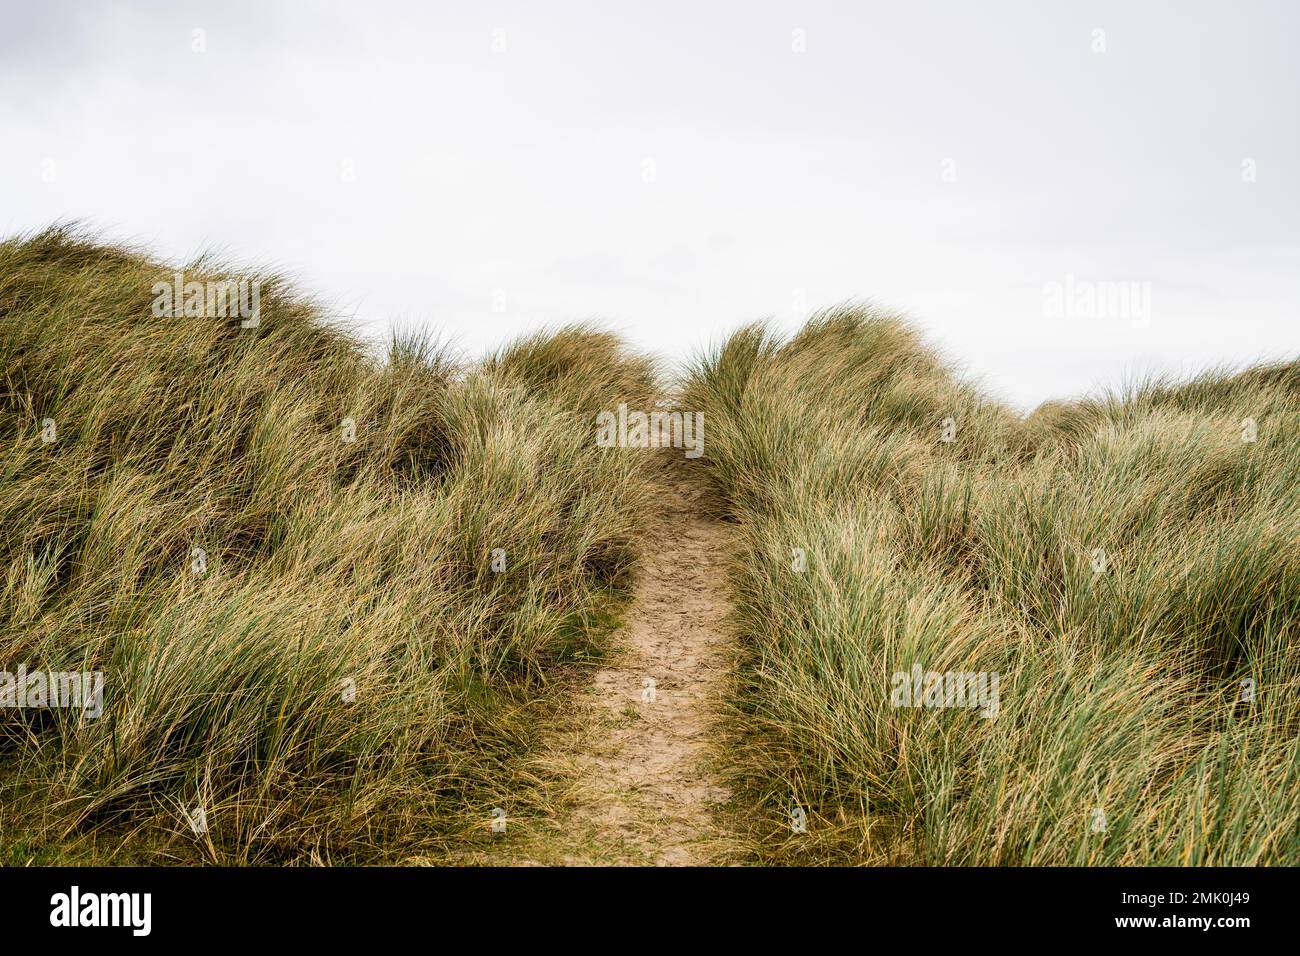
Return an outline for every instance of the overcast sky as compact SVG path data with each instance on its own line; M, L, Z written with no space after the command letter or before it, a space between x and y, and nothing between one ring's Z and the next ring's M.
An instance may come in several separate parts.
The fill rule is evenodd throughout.
M376 338L392 327L430 326L474 353L541 324L593 317L663 355L684 356L756 317L793 329L808 311L855 297L905 312L998 395L1026 408L1148 370L1190 371L1208 364L1300 355L1300 4L1293 2L1174 3L597 2L67 3L0 0L0 226L7 235L72 217L180 260L207 248L285 269ZM1105 293L1133 294L1126 314Z

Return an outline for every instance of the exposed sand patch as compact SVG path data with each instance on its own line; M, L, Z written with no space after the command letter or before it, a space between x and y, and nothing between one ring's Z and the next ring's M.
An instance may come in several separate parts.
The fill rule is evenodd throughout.
M574 783L569 809L556 823L557 834L543 837L537 859L576 865L695 865L713 862L722 803L728 798L709 767L709 750L730 661L731 644L723 625L729 606L722 558L728 529L702 508L699 489L684 477L685 464L677 464L662 481L658 515L625 625L614 637L618 648L578 698L572 720L550 742L540 762Z

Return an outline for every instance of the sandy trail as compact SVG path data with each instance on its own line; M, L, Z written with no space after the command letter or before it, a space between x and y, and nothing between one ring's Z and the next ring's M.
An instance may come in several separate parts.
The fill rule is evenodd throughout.
M579 699L569 734L551 742L551 763L576 782L571 809L561 820L557 862L569 864L696 865L715 861L721 805L729 797L708 767L708 753L730 660L731 646L723 623L729 607L722 560L728 529L705 513L698 488L683 476L683 464L665 479L654 531L623 628L614 637L620 646Z

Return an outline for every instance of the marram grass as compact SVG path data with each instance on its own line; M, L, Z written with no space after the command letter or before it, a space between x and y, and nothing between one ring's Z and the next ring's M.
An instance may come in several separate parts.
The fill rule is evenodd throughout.
M494 807L546 817L548 788L522 760L564 695L567 664L597 654L629 590L653 508L652 456L604 453L593 440L594 413L620 406L652 408L660 395L656 369L609 334L581 326L536 333L471 364L417 336L397 337L383 356L371 353L279 275L237 272L260 285L259 321L155 314L153 286L176 272L138 250L102 244L66 227L0 243L0 667L103 672L104 712L94 719L75 709L0 709L0 862L291 862L450 861L485 838ZM677 400L707 423L702 469L735 533L727 567L741 646L722 769L732 780L753 861L1009 865L1298 864L1300 851L1300 363L1148 383L1018 416L961 379L899 318L847 306L817 315L790 339L751 325L693 363ZM996 707L933 706L923 674L995 675ZM183 270L199 282L232 275L203 258Z
M739 524L731 575L744 660L737 678L729 766L742 790L767 808L752 826L751 849L759 860L978 865L1295 865L1300 856L1300 362L1204 376L1185 383L1152 382L1097 399L1045 406L1023 421L962 382L901 320L866 308L846 307L818 315L787 342L757 325L742 330L692 364L681 401L706 413L709 452L703 460L724 512ZM1001 705L992 719L971 708L895 706L890 679L917 666L936 671L998 674Z
M93 720L75 710L0 710L0 845L5 863L67 860L60 847L106 833L112 859L208 859L232 863L396 859L433 850L521 796L512 758L530 743L558 665L592 651L634 569L649 486L641 457L604 454L592 443L589 408L652 400L655 371L608 335L579 327L530 338L477 365L463 364L418 337L394 340L388 356L373 356L279 277L262 274L260 322L153 315L151 286L173 272L137 251L107 246L63 228L0 244L0 431L0 667L104 672L104 714ZM196 280L223 274L209 261L186 268ZM196 807L205 815L206 832L192 832Z

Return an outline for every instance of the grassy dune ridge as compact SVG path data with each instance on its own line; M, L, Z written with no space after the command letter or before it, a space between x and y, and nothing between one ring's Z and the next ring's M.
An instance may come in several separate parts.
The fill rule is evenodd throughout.
M100 827L137 834L122 845L158 845L185 859L196 849L184 812L202 805L210 828L196 846L206 858L233 862L391 858L423 850L510 797L512 758L529 744L535 709L557 664L591 651L632 578L649 485L642 457L603 453L592 443L591 410L653 401L656 371L607 334L577 327L530 337L470 366L421 338L400 338L376 358L279 276L248 274L262 281L260 326L241 329L238 318L154 317L152 285L171 280L172 267L63 227L0 244L0 432L6 443L0 479L0 669L102 670L106 679L104 714L94 721L73 710L0 710L0 831L13 859ZM185 267L187 280L233 276L209 259ZM492 570L492 551L504 550L505 571ZM344 441L343 420L355 421L355 441ZM41 438L46 420L55 424L56 440ZM195 573L196 547L206 554L203 573ZM342 699L347 680L355 685L355 702Z
M963 382L898 318L857 306L820 313L788 341L757 325L738 331L690 368L681 403L706 414L709 449L702 460L740 542L730 571L745 659L736 685L737 784L767 808L750 835L758 859L949 864L1296 864L1300 854L1300 362L1208 375L1181 384L1152 382L1100 398L1046 405L1024 420ZM1000 677L1000 709L991 719L970 708L893 706L891 676L919 665L928 671L993 672ZM794 806L807 813L807 833L791 832ZM1247 417L1256 423L1256 440L1242 440Z
M596 447L596 412L660 407L658 368L589 326L536 333L472 363L420 336L399 336L378 356L284 278L202 258L183 267L186 280L245 278L260 282L260 321L154 314L154 284L171 282L175 266L60 226L0 244L0 670L103 671L105 711L0 707L0 863L203 861L254 863L482 860L492 807L504 807L518 830L551 818L569 780L530 757L552 716L574 713L570 665L599 655L628 597L655 516L657 456ZM706 476L716 506L736 530L726 572L742 651L720 753L748 861L959 864L1300 864L1300 361L1144 385L1019 416L959 377L902 319L855 305L819 313L790 338L750 325L690 364L676 402L706 422L704 457L677 462ZM997 708L898 706L896 673L996 674ZM186 814L204 809L208 832L193 834ZM792 832L792 808L806 812L807 832Z

